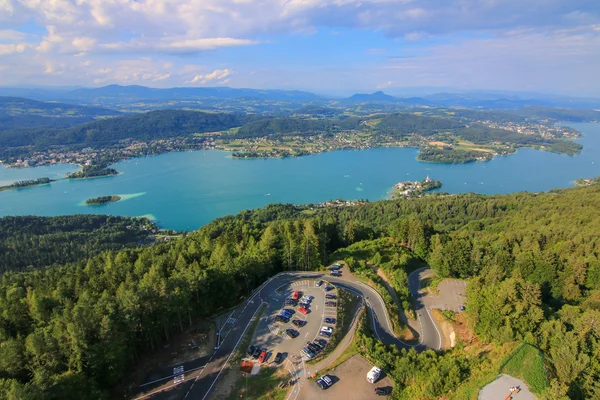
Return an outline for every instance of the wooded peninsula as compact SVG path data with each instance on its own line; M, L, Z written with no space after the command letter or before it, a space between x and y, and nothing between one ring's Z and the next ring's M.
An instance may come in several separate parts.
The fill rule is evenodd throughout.
M47 177L44 177L33 180L24 180L15 182L9 185L0 186L0 191L8 190L13 189L19 188L23 188L35 186L48 184L54 181Z

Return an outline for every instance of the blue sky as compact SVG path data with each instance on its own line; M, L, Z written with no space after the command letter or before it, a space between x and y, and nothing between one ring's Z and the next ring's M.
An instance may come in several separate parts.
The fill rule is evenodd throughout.
M417 87L452 88L468 90L483 89L559 93L600 97L600 0L205 0L0 0L0 85L102 86L108 84L136 84L156 87L225 85L235 87L301 89L327 94L346 94L379 90L394 93Z

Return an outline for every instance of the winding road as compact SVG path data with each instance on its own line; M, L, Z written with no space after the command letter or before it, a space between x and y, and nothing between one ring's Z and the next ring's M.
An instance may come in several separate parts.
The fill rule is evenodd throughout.
M184 369L189 372L183 382L178 384L185 394L184 399L190 399L205 400L226 368L233 354L263 303L267 303L272 293L281 286L302 279L312 279L321 278L339 287L361 295L364 299L371 324L376 336L385 344L392 344L402 348L414 348L418 351L429 349L437 350L441 349L442 341L440 333L423 301L423 295L420 291L421 280L433 273L430 268L421 268L408 275L409 287L413 300L413 306L418 316L418 325L414 328L418 331L420 342L413 344L406 343L395 337L384 300L376 290L365 284L346 271L343 277L334 277L322 272L288 272L275 275L260 286L252 296L230 314L225 325L220 329L220 343L212 355L202 361L203 366L196 368L193 372L188 368ZM154 391L150 391L135 399L150 398L174 398L163 391L176 385L157 384Z

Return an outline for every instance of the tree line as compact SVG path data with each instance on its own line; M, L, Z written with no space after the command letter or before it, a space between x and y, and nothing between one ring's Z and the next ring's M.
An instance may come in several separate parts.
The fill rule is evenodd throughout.
M234 304L274 273L287 270L316 270L331 261L334 252L360 242L385 238L408 248L411 252L355 247L358 251L368 250L391 272L416 257L429 262L439 275L473 279L467 302L477 334L499 345L512 340L526 340L541 349L547 357L552 388L576 398L593 398L599 395L600 367L597 361L600 339L600 262L598 258L600 219L600 187L594 186L538 194L520 193L496 197L470 194L368 203L357 207L315 208L308 206L276 205L221 218L179 240L142 247L110 251L43 270L5 273L0 280L0 398L107 398L119 395L111 392L143 354L153 350L198 318L203 318ZM410 375L405 379L426 379L430 371L443 369L446 379L432 381L428 399L447 392L468 377L473 366L468 359L446 360L429 352L422 355L402 355L391 363L423 362L422 374ZM403 273L392 273L400 286L406 281ZM375 341L368 347L381 348ZM399 293L402 303L407 293Z

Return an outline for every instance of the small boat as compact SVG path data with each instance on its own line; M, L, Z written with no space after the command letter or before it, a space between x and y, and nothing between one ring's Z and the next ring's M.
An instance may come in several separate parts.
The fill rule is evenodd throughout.
M264 195L266 196L270 196L272 194L268 193L266 194Z

